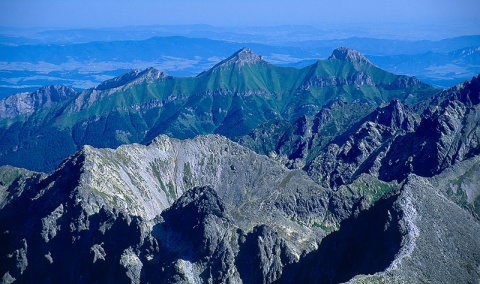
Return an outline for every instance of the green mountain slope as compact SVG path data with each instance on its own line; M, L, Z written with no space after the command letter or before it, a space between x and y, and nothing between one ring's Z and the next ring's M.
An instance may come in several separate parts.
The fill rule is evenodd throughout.
M278 120L294 121L304 115L314 115L329 103L340 100L357 104L362 103L373 109L382 103L396 98L405 103L415 103L436 93L437 89L422 83L414 78L395 75L377 68L358 52L345 48L334 50L331 58L301 69L278 67L270 64L248 49L243 49L197 77L176 78L154 69L133 71L104 83L95 88L83 91L62 101L37 110L29 115L22 114L0 120L0 165L8 164L33 170L49 172L78 148L87 144L99 147L116 147L122 144L136 142L147 143L160 134L166 134L172 137L189 138L201 134L217 133L230 138L242 137L264 123L273 119Z

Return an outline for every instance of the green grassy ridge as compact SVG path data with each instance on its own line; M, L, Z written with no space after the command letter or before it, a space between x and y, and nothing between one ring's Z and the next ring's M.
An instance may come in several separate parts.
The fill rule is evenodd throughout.
M290 120L293 115L301 113L303 109L310 104L315 106L315 112L327 102L337 97L341 97L348 101L363 99L377 104L388 101L396 97L404 100L406 91L386 91L376 86L336 86L320 88L314 88L299 93L297 88L312 76L334 77L340 79L344 79L359 72L361 68L350 62L335 59L318 62L312 66L301 69L274 66L265 62L254 64L247 64L241 67L234 65L220 66L196 77L178 78L171 77L151 83L142 83L125 89L117 90L112 94L104 95L101 91L89 90L81 93L74 101L93 101L92 105L77 112L71 105L67 107L62 115L58 116L57 124L68 127L76 121L85 120L93 116L102 116L114 110L121 110L128 111L133 106L141 106L151 101L163 102L170 99L182 100L188 104L191 96L203 95L208 92L221 91L231 96L237 94L249 92L261 97L262 104L266 103L267 107L281 113L284 118ZM396 76L381 70L371 65L364 66L364 70L378 84L390 84ZM434 91L428 88L418 88L419 92L430 94ZM100 100L95 101L95 96L100 96ZM384 77L388 77L390 79L385 82ZM230 107L228 104L222 106ZM72 104L71 100L67 104ZM66 115L70 119L65 119Z
M5 142L0 144L0 164L11 164L36 170L51 171L63 159L72 154L75 149L87 144L97 147L116 147L122 144L137 142L147 143L161 133L178 138L189 138L202 134L216 133L231 138L242 137L269 120L284 120L292 122L303 116L315 116L330 100L364 101L376 106L397 96L402 101L408 98L407 94L418 91L418 98L433 95L437 89L421 83L399 90L388 90L382 87L402 78L382 70L372 65L333 59L320 61L306 68L278 67L264 61L241 64L221 64L195 77L178 78L169 76L154 80L135 78L121 86L103 90L91 89L81 92L76 96L49 108L42 108L30 116L21 116L9 121L0 121L0 139ZM374 85L336 85L320 88L304 86L314 77L336 78L344 81L362 72L373 79ZM27 158L32 151L42 155L50 155L48 159L39 157L32 161ZM65 151L53 148L57 138L62 139ZM51 139L36 140L37 135L49 135ZM12 151L14 145L20 145L16 151Z

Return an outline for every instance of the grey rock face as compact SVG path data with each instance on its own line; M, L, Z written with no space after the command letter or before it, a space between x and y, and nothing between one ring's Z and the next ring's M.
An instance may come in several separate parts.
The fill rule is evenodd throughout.
M161 135L148 146L136 145L122 146L116 150L85 147L69 159L52 175L28 179L23 185L16 183L4 192L0 214L3 247L1 251L2 274L19 280L38 279L57 281L70 281L80 279L91 282L99 271L104 270L100 280L140 282L144 279L198 282L206 280L240 282L244 275L237 268L237 257L242 248L240 239L251 234L254 228L267 224L274 240L265 244L264 255L260 260L264 268L258 277L270 282L278 278L284 265L297 259L303 251L311 251L325 233L321 228L312 226L313 222L321 223L325 217L329 191L318 186L300 171L291 171L271 160L218 136L199 137L193 140L178 141ZM295 192L299 204L317 200L307 208L281 206L280 197ZM275 259L278 254L289 256L278 263ZM247 238L255 243L262 235ZM65 254L64 251L79 251L77 255ZM69 263L69 269L59 269L64 263ZM275 244L280 244L282 249L277 252ZM16 208L27 208L20 213ZM114 269L120 264L123 269ZM156 278L161 274L167 278Z
M398 195L393 194L379 201L371 208L341 222L339 230L332 233L323 239L318 249L302 257L299 262L294 263L286 267L281 277L277 283L341 283L349 280L357 274L372 274L376 272L385 270L395 258L400 249L402 234L399 222L402 215L402 209L393 207Z
M266 225L261 225L245 236L240 236L239 252L235 263L239 272L243 283L271 283L279 279L283 272L284 267L294 262L296 257L289 248L285 241L274 231Z
M217 64L212 68L214 69L221 66L225 66L236 65L237 67L241 67L247 64L255 64L261 62L267 62L263 61L262 57L254 53L251 49L247 48L243 48L235 53L233 55Z
M353 126L359 120L373 110L372 105L361 103L348 103L340 100L332 103L326 106L314 116L304 116L292 123L285 121L271 121L258 128L248 135L242 137L237 141L241 144L260 153L273 157L290 168L302 168L318 155L323 148L337 136L341 134L347 129Z
M480 182L480 177L478 174L480 171L480 160L479 155L466 160L456 163L455 166L448 168L438 175L434 176L430 180L433 186L441 191L445 195L454 202L470 212L478 219L480 219L480 188L478 185Z
M373 86L376 84L371 77L363 72L360 72L349 76L345 78L337 78L333 76L329 77L325 77L315 76L311 77L308 81L304 83L301 87L304 90L308 90L312 87L320 88L334 86L347 86L351 85L356 86L361 86L366 85Z
M381 162L386 150L390 147L395 137L407 133L414 131L418 124L419 118L409 107L402 105L399 101L394 100L387 106L377 109L355 124L341 135L337 136L325 149L306 166L306 170L314 179L327 186L336 187L343 184L351 183L359 174L364 173L376 174L381 166Z
M411 175L404 186L396 202L395 208L402 208L404 213L399 222L404 231L402 243L402 248L390 266L383 272L367 276L358 276L347 283L423 283L427 282L434 283L474 283L480 280L480 224L476 218L449 200L435 188L429 179Z
M162 213L162 221L153 227L153 235L159 244L159 251L147 265L146 272L148 281L169 283L174 282L205 283L211 281L217 283L240 282L239 276L234 263L235 252L239 252L235 241L237 237L237 228L229 217L225 206L214 190L209 187L196 187L186 192L167 210Z
M393 100L387 105L377 108L369 113L370 108L366 105L339 102L323 109L313 117L302 117L294 123L283 122L267 123L250 134L239 139L240 143L260 153L267 154L291 168L303 168L316 181L326 187L337 187L344 184L349 184L362 174L370 174L384 181L395 181L400 182L411 173L423 176L432 176L457 163L480 153L479 123L478 118L480 97L479 78L474 78L468 82L443 92L414 107L405 106L398 100ZM424 112L420 115L416 114L420 111Z
M457 277L466 281L477 280L479 220L447 198L448 190L434 187L435 183L452 184L467 171L467 164L436 180L411 176L406 184L389 186L368 175L361 175L353 184L341 186L335 191L319 187L301 170L289 170L268 157L261 156L223 137L211 135L183 141L160 136L147 146L137 144L122 146L115 150L86 147L67 160L51 175L31 173L9 167L1 169L0 243L0 274L5 283L13 281L67 282L144 283L264 283L302 281L321 283L336 283L350 280L359 282L372 280L415 282L418 276L426 281L449 281ZM387 116L390 126L407 125L393 116ZM465 185L476 185L476 179L467 179ZM466 190L471 197L478 196L476 191ZM445 273L435 274L435 267L440 267ZM461 226L466 221L468 228Z
M472 81L446 91L431 99L433 103L424 111L421 123L415 131L404 136L397 137L387 153L379 173L379 177L384 180L400 179L405 178L408 173L413 173L423 176L432 176L452 165L480 153L480 135L478 114L480 110L480 84L478 78L473 78Z
M160 79L168 77L169 75L154 68L148 68L144 70L133 70L122 75L106 81L94 88L97 90L105 90L120 87L128 87L129 84L138 84L146 81L151 82Z
M409 86L413 86L421 83L421 82L418 78L414 77L399 77L394 80L394 81L387 85L383 85L384 88L388 90L398 90Z
M43 87L32 93L21 93L10 96L4 99L0 100L0 119L5 119L12 118L23 115L30 115L40 108L43 107L49 107L54 104L62 102L76 95L76 93L73 89L63 86L53 85L49 86Z

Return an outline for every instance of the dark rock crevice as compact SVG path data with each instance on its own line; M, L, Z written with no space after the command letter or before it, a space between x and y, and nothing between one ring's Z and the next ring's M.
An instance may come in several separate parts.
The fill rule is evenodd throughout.
M299 262L286 266L280 279L274 283L339 283L347 281L359 274L372 274L383 271L391 264L401 247L402 235L399 224L402 214L393 207L398 195L393 194L388 197L380 200L371 208L341 222L339 231L333 232L323 239L318 249L302 257Z
M235 260L235 264L238 270L243 283L271 283L280 278L285 265L293 263L294 256L287 246L285 241L279 237L277 233L265 225L261 225L254 228L252 232L246 235L240 236L240 250Z

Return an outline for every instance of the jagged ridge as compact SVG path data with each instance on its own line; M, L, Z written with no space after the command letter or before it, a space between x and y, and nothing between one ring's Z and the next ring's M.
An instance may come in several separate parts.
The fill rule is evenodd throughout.
M45 107L49 108L56 104L61 103L75 96L76 92L72 89L64 86L56 85L42 87L33 93L21 93L13 95L4 99L0 100L0 119L10 119L25 115L30 115L42 108Z
M128 145L115 150L86 147L70 158L52 175L12 174L12 168L0 168L0 205L0 242L0 273L4 281L80 281L151 282L166 283L187 281L191 283L218 282L247 283L289 282L293 279L326 283L345 281L358 274L375 274L370 276L357 276L352 282L378 279L388 282L411 282L422 278L443 282L460 281L465 282L478 280L471 268L478 266L480 224L466 212L443 196L433 183L455 183L458 175L446 175L434 181L411 176L405 185L394 186L390 194L376 200L364 194L366 189L375 190L383 184L366 175L356 184L346 187L342 186L335 192L320 188L299 171L290 171L266 157L258 155L222 137L208 136L182 141L160 136L148 146ZM154 207L158 194L166 196L166 206ZM355 258L350 255L352 250L356 252ZM337 245L339 250L329 253Z

